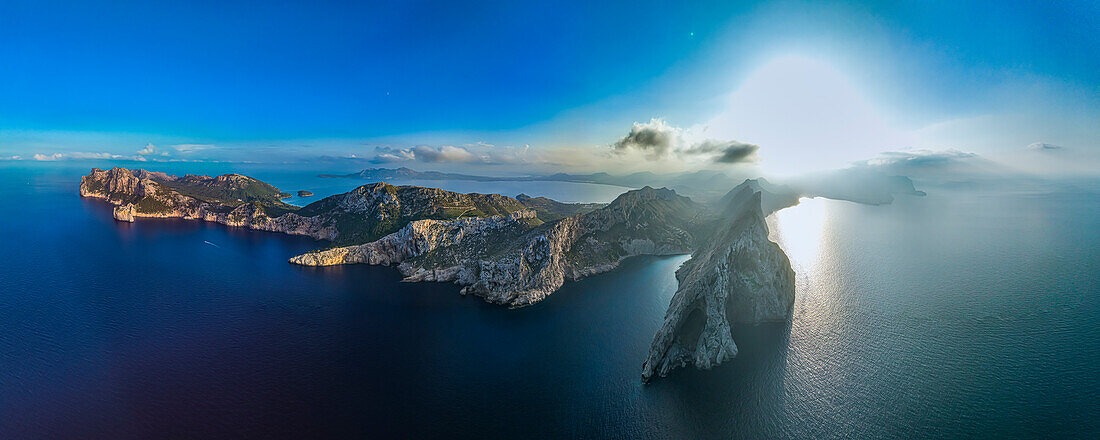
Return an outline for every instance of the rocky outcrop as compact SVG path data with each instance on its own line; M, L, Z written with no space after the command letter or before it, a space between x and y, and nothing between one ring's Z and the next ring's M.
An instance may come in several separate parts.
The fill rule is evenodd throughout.
M127 204L114 207L113 210L113 216L116 220L130 222L134 222L136 214L136 210L135 205L131 203L127 203Z
M761 208L762 192L750 181L737 187L723 199L723 208L715 229L710 237L676 273L679 286L666 313L664 323L655 336L643 368L642 376L644 381L663 376L677 368L691 364L701 369L708 369L735 357L738 351L732 334L731 323L757 323L789 319L795 296L794 273L787 257L777 244L769 240L764 212Z
M480 238L487 238L495 236L506 230L529 229L531 221L536 220L535 211L529 209L516 212L506 216L494 216L486 218L463 218L449 221L428 219L413 221L398 231L373 242L361 245L342 247L313 252L293 257L288 261L294 264L313 266L323 266L351 264L393 265L442 247L456 245Z
M573 280L615 269L623 258L638 255L663 255L689 253L693 248L699 229L709 218L705 208L670 190L646 188L625 193L607 206L539 225L530 211L474 220L438 221L424 220L411 223L400 231L364 245L339 248L297 256L291 259L292 264L325 265L355 263L378 264L398 264L407 281L451 281L463 286L462 293L477 295L490 302L515 307L530 305L542 300L562 286L565 280ZM550 209L548 199L522 198L519 200L537 200L536 209Z
M179 177L117 168L107 171L95 169L81 181L81 196L101 198L115 204L114 218L132 222L137 217L175 217L201 219L228 225L358 243L292 257L290 263L311 266L346 264L396 265L407 281L445 281L461 285L463 294L474 294L490 302L517 308L537 303L560 288L563 283L615 269L623 259L638 255L693 254L676 273L679 285L643 366L643 379L648 381L686 365L707 369L737 356L731 323L756 323L789 319L794 299L794 274L785 253L769 239L765 215L798 202L796 191L761 180L747 180L724 196L715 209L701 205L668 189L647 187L624 193L607 206L564 204L543 198L455 193L432 188L398 187L384 183L368 184L299 208L280 202L287 195L264 183L241 175Z
M409 223L424 219L443 220L502 216L533 209L536 215L526 218L528 223L536 224L572 213L592 211L601 205L559 203L541 198L528 198L526 203L515 198L494 194L461 194L439 189L376 183L364 185L346 193L328 197L301 208L280 201L289 195L268 184L243 175L231 174L213 177L188 175L181 177L141 170L116 168L109 170L93 169L90 174L82 177L80 189L81 196L105 199L115 205L114 218L132 223L137 217L170 217L210 221L238 227L300 235L354 245L370 242L401 229Z
M232 174L214 177L188 175L180 177L140 170L131 170L116 167L110 170L93 169L90 174L82 177L80 191L83 197L104 199L116 206L113 211L114 218L120 221L132 222L139 217L198 219L227 225L332 240L337 234L336 229L322 219L302 216L292 212L298 208L280 201L285 194L270 185L242 175ZM280 213L274 218L269 213Z

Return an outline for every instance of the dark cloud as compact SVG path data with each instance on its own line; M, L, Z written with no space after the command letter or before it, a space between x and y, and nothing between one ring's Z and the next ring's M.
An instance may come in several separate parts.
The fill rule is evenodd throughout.
M663 119L655 118L647 123L634 123L629 133L612 144L612 151L618 153L637 151L644 153L648 160L660 160L674 155L680 157L707 157L715 162L727 164L753 162L757 160L756 152L761 148L757 145L732 140L726 141L711 139L696 140L681 128L668 125Z
M634 123L629 133L624 137L615 142L612 147L615 151L620 152L631 150L644 151L651 160L665 158L671 150L675 148L680 141L681 129L667 125L663 120L655 118L648 123Z
M754 144L745 143L737 141L720 141L712 139L708 139L691 147L684 151L685 154L708 154L712 155L715 162L728 164L737 163L753 162L757 160L756 153L760 147Z

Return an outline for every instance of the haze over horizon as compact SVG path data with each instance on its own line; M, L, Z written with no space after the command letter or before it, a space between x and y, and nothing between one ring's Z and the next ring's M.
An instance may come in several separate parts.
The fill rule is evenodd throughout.
M0 0L0 182L5 250L0 256L0 439L288 438L659 439L1100 438L1100 135L1100 0L565 1L148 1Z
M221 161L301 164L334 162L357 166L469 172L494 175L551 172L667 172L711 169L781 176L851 166L947 169L955 163L1050 176L1096 176L1100 158L1100 7L1090 2L1024 3L1010 9L997 2L909 4L783 2L693 5L606 3L562 6L485 3L476 6L434 2L393 5L273 5L234 1L215 5L88 5L77 2L18 2L0 6L0 157L9 160Z

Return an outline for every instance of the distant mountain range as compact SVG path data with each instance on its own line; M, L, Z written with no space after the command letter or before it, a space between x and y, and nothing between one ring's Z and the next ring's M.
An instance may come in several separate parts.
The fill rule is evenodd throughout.
M579 174L580 175L561 173L536 176L511 176L501 177L472 175L431 171L418 171L405 167L395 169L379 168L364 169L360 172L342 175L320 174L319 177L326 178L354 178L366 180L391 180L396 179L419 180L453 180L476 181L555 181L602 184L627 187L636 187L635 183L652 180L653 173L638 173L627 176L614 176L607 173Z
M666 187L701 201L715 201L727 193L728 189L755 176L745 175L736 175L714 170L703 170L691 172L658 174L651 172L640 172L624 175L614 175L606 173L578 174L561 173L531 176L485 176L433 171L418 171L404 167L395 169L371 168L355 173L341 175L321 174L323 178L349 178L373 181L406 180L456 180L490 182L497 181L551 181L610 185L627 188ZM900 194L922 196L924 192L916 190L912 181L908 177L883 174L874 170L859 168L850 168L782 180L786 192L808 197L824 197L870 204L885 204L893 202L893 196ZM765 180L763 185L770 185Z

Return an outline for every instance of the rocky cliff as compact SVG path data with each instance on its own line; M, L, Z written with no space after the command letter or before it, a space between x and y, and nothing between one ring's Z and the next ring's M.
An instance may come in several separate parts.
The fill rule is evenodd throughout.
M400 231L368 244L311 253L294 257L290 261L297 264L322 265L354 263L383 264L400 263L399 269L409 281L452 281L462 285L464 294L475 294L490 302L515 307L534 304L558 289L566 279L573 280L614 269L625 258L637 255L663 255L688 253L694 248L701 229L711 218L709 210L670 190L647 188L625 192L608 206L541 224L532 221L530 213L463 221L411 223ZM545 209L546 198L537 205Z
M676 273L679 285L665 316L664 323L655 336L643 368L643 381L666 375L674 369L688 365L708 369L737 356L737 347L733 338L731 323L756 323L789 319L795 296L794 273L787 257L777 244L769 240L758 182L748 181L730 192L722 201L722 210L711 236Z
M532 228L538 221L534 210L526 209L504 216L493 216L486 218L464 218L453 220L435 220L429 219L413 221L398 231L373 242L360 245L341 247L299 255L290 259L291 263L310 266L324 266L350 264L393 265L442 247L464 244L475 249L485 249L484 241L499 238L510 233L517 235ZM474 241L478 242L479 246L471 246Z
M536 214L525 221L535 224L576 212L594 210L598 205L564 204L539 198L527 198L531 206L515 198L493 194L462 194L438 189L375 183L361 186L347 193L331 196L300 208L280 201L289 195L268 184L243 175L231 174L214 177L188 175L181 177L141 170L114 168L110 170L95 169L81 179L80 194L85 197L102 198L115 205L114 216L117 220L133 222L137 217L171 217L206 220L233 226L308 236L341 244L359 244L372 241L401 229L411 222L424 219L444 220L504 216L531 209Z
M794 300L794 274L785 253L769 239L764 215L797 203L797 192L761 180L748 180L731 190L714 208L699 204L668 189L646 188L625 192L608 205L565 204L542 198L456 193L437 189L373 183L299 208L280 201L287 195L271 185L240 175L176 177L160 173L117 168L107 171L95 169L81 180L80 195L104 199L115 205L114 218L131 222L137 217L180 217L213 221L229 225L311 236L351 245L294 256L290 263L313 266L357 264L397 265L407 281L449 281L463 286L462 293L476 295L490 302L517 308L537 303L569 281L615 269L623 259L636 255L693 254L676 273L679 285L643 366L643 379L647 381L688 364L707 369L737 355L730 323L788 320Z
M319 239L332 239L336 234L335 229L314 218L303 217L293 213L298 208L280 201L287 196L272 186L250 177L234 174L213 177L188 175L180 177L140 170L131 170L116 167L110 170L93 169L90 174L81 178L80 196L104 199L115 205L114 216L117 220L132 222L138 217L152 217L197 219L241 227L309 236Z

